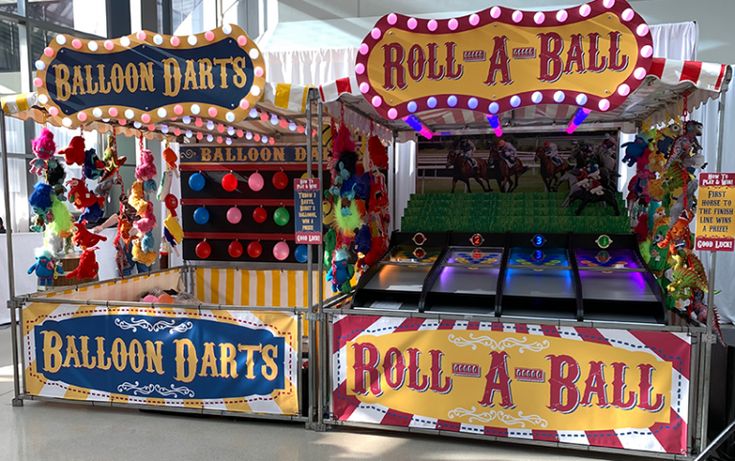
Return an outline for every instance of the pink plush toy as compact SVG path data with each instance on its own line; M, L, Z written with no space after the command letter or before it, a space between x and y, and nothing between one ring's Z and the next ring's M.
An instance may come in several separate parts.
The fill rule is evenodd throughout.
M144 184L144 190L147 192L155 191L157 187L154 179L157 174L157 169L154 162L154 157L150 150L142 149L141 152L140 161L135 170L135 175L136 179Z
M153 212L153 205L149 202L148 202L142 215L134 224L136 228L137 228L141 235L152 231L156 224L156 218Z
M37 157L31 161L31 168L29 171L33 174L42 176L47 167L47 162L56 153L56 145L54 141L54 136L52 132L44 127L40 134L36 139L32 140L32 150Z

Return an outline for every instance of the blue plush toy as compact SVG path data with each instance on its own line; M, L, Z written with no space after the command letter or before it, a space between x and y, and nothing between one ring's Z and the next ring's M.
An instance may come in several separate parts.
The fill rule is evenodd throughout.
M372 237L369 226L365 223L358 231L355 236L354 243L354 247L357 253L367 254L370 250L371 246Z
M622 160L625 163L630 167L634 166L639 158L643 155L648 146L649 141L642 137L637 134L634 141L622 144L621 147L625 148L625 155Z
M63 275L63 270L56 262L48 251L44 250L36 256L36 262L28 269L27 273L30 274L35 273L39 280L39 286L46 287L51 286L54 278L57 275Z
M89 223L96 223L103 217L104 211L98 203L94 203L89 207L85 208L83 212L79 217L78 222L86 221Z
M332 266L332 270L327 274L327 281L331 282L333 291L349 292L351 289L350 281L354 274L354 266L348 262L349 253L345 247L336 250Z
M94 180L99 178L103 176L104 170L104 164L98 157L94 148L85 151L85 159L83 167L83 172L84 176L88 179Z
M38 214L46 213L45 212L52 207L52 196L53 188L48 184L40 182L35 184L34 189L29 198L29 202L34 211Z

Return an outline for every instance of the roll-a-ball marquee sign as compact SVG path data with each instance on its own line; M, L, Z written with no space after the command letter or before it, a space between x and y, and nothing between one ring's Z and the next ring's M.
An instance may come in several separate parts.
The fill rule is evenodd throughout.
M580 6L552 11L521 11L497 6L462 17L443 19L422 19L391 13L381 18L363 41L359 49L355 70L360 91L381 116L391 120L434 109L466 109L495 114L526 106L541 104L560 104L575 105L589 111L609 111L620 105L644 80L652 63L653 47L649 27L625 0L596 0Z
M260 50L241 28L231 25L225 25L220 28L189 36L170 36L144 31L115 39L101 40L87 40L59 34L45 49L36 64L37 75L33 82L37 88L39 102L45 106L51 116L59 117L64 127L77 127L91 120L108 119L118 120L123 124L134 121L150 124L185 116L194 116L230 123L248 118L248 111L263 97L265 85L265 64Z

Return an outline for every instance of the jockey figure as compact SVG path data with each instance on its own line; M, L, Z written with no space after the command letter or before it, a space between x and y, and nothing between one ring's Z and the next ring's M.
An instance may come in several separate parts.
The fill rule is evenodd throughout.
M520 164L517 155L517 150L512 144L502 139L498 141L498 149L501 157L508 165L511 170L520 169Z
M604 194L603 186L600 177L600 170L596 164L591 164L580 170L579 179L579 183L583 189L594 195L600 195Z
M545 142L544 144L546 156L551 160L556 167L558 167L562 165L563 160L560 155L558 151L558 147L555 143Z
M458 146L458 151L464 160L472 169L474 174L479 174L479 167L477 162L473 155L475 150L475 145L471 140L467 139L460 139Z

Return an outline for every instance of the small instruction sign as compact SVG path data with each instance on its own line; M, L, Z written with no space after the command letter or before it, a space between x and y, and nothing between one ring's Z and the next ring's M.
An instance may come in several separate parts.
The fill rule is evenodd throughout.
M296 217L295 226L295 240L296 244L315 244L317 245L322 243L322 189L318 178L312 178L304 179L298 178L294 180L294 190L295 200L294 205Z
M701 173L699 177L696 235L695 248L702 251L735 251L735 173Z

